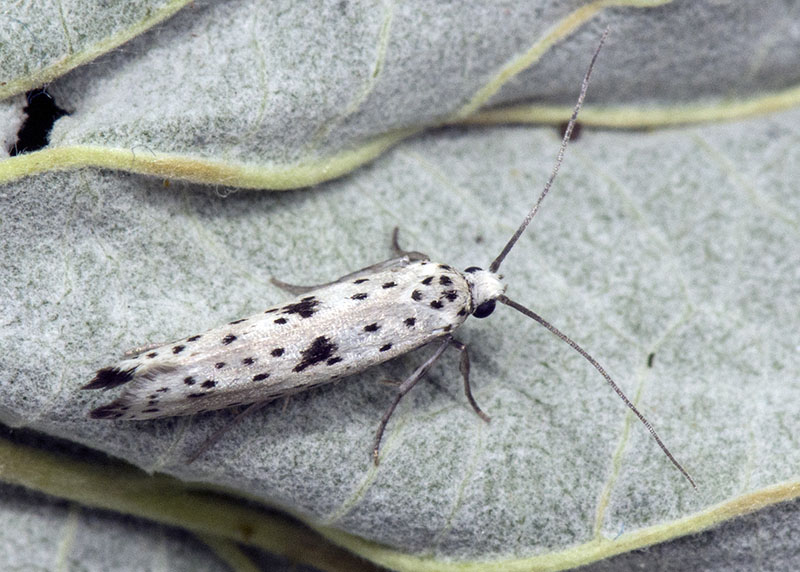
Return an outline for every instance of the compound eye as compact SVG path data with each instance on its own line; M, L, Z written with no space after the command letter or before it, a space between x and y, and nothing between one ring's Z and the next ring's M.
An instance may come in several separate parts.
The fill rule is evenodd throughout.
M492 300L488 300L480 304L475 310L472 315L477 318L484 318L491 315L495 308L496 302L493 298Z

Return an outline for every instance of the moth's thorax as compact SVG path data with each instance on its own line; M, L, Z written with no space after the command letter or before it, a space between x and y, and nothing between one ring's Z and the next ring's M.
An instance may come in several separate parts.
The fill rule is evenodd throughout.
M504 293L506 289L506 285L501 281L502 277L501 275L475 267L471 267L464 271L463 275L468 283L471 295L473 308L477 308L485 302L496 299Z

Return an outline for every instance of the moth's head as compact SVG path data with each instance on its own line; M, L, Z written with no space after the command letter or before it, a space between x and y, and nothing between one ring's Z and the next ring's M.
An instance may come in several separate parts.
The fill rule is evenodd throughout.
M489 316L494 310L497 298L505 292L506 286L501 281L503 276L477 267L469 267L464 272L464 276L468 283L471 295L473 311L472 315L477 318L483 318Z

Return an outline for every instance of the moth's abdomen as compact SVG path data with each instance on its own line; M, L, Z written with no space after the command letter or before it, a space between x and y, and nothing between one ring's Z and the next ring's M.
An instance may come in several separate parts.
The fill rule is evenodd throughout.
M99 371L85 389L112 388L123 384L126 390L120 398L91 412L92 418L143 419L190 414L273 399L347 376L417 348L458 327L471 311L469 289L462 275L448 266L421 261L330 285L255 315L158 347Z

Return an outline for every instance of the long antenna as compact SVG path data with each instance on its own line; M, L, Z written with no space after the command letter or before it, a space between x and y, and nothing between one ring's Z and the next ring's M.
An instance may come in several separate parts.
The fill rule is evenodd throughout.
M497 257L489 267L489 272L496 272L508 254L526 229L532 219L538 211L542 202L548 193L559 170L579 112L582 106L587 90L590 77L597 58L609 32L607 27L601 37L582 82L580 94L564 134L552 172L537 201L514 234Z
M628 407L638 418L642 422L658 445L673 464L691 484L697 490L696 483L685 469L675 458L658 435L653 427L628 398L600 364L596 360L574 341L533 311L503 295L496 298L501 303L505 304L533 319L571 347L594 366Z

